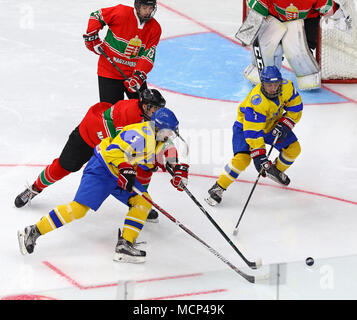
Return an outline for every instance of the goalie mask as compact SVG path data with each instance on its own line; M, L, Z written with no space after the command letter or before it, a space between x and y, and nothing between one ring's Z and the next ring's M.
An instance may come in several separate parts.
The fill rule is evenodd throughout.
M155 0L135 0L134 5L135 11L141 22L148 22L154 15L157 9L157 1Z
M279 70L276 66L268 66L263 68L260 74L261 86L261 92L269 99L274 99L278 97L282 91L282 76Z

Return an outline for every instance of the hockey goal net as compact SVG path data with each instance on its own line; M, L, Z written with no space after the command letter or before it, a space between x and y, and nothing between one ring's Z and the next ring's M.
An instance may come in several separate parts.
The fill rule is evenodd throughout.
M352 28L349 32L340 30L335 27L333 21L327 18L321 18L320 27L318 38L318 45L316 51L316 58L319 63L321 70L322 82L327 83L357 83L357 0L334 0L343 5L344 9L348 12L352 20ZM248 12L249 8L245 0L243 0L243 21L244 21Z

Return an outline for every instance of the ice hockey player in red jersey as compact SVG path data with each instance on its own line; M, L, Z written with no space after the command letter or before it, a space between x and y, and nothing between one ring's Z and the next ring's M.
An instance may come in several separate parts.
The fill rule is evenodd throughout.
M274 65L281 69L283 53L287 59L297 78L298 85L301 90L309 90L321 87L321 75L319 66L312 54L317 45L318 29L321 16L327 16L339 21L338 28L348 30L351 26L351 19L345 9L333 0L281 0L277 1L267 0L248 0L247 3L250 9L247 18L235 36L242 42L247 45L253 44L252 57L252 63L244 70L244 76L255 85L259 82L259 71L262 66Z
M133 7L120 4L115 6L101 9L91 13L86 33L83 36L87 48L95 53L100 55L98 63L98 69L99 93L101 102L108 102L112 104L124 99L124 91L129 99L134 98L138 98L136 91L147 87L146 82L148 73L152 70L154 63L156 50L161 34L161 26L154 17L157 7L156 0L135 0ZM108 56L114 61L126 76L128 79L127 81L98 50L99 45L103 49ZM99 33L106 25L108 29L103 42L100 38Z
M93 154L94 147L100 143L105 137L115 137L124 126L149 120L152 114L157 110L165 106L166 101L158 90L154 89L145 89L141 94L140 100L136 99L122 100L113 105L105 102L100 102L92 106L88 111L78 126L71 133L65 146L62 151L60 156L57 158L40 173L35 182L16 197L14 205L18 208L25 206L32 199L46 188L73 172L79 171L89 160ZM151 180L152 170L145 170L140 166L137 173L138 179L146 188ZM165 151L168 158L177 157L176 149L171 148ZM151 211L147 220L152 222L157 219L158 214L154 211ZM159 162L158 165L164 169Z

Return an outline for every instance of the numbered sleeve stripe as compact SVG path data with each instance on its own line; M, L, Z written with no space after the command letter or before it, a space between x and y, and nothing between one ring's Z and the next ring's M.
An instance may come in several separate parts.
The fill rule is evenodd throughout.
M248 107L246 108L245 109L245 120L250 122L259 123L266 123L266 116L258 112L254 111L254 109L249 107Z

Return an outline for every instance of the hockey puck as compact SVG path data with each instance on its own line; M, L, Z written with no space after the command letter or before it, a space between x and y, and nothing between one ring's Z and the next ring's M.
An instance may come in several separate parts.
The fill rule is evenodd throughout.
M314 264L314 259L312 257L308 257L307 259L306 257L305 263L306 261L306 265L311 266Z

